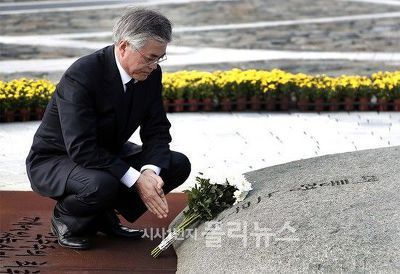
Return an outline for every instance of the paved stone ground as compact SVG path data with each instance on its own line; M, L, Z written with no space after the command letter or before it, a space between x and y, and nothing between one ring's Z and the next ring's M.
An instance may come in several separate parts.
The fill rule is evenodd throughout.
M246 59L247 52L243 52L244 57L239 60L233 56L241 52L237 52L216 63L212 60L222 52L211 53L208 59L201 63L191 61L188 55L187 64L167 62L164 67L164 71L174 71L184 69L197 69L206 70L229 69L234 67L268 69L279 68L294 72L304 72L314 74L324 73L329 75L352 74L369 74L378 70L397 70L400 63L400 54L397 49L400 39L399 25L400 9L400 1L394 1L302 0L274 1L250 0L228 0L224 1L212 0L177 0L173 1L149 0L147 1L129 1L135 5L146 5L159 10L168 16L173 22L175 27L174 40L171 45L177 47L189 47L191 51L197 51L204 47L211 47L215 49L262 50L275 50L283 52L277 60L262 57L258 60ZM9 7L0 6L0 24L2 31L0 37L0 79L7 80L22 76L45 77L57 82L67 65L55 71L49 71L45 68L33 72L27 71L20 65L19 71L8 72L7 67L15 60L76 58L93 51L97 46L89 43L99 42L110 43L109 33L115 20L124 9L111 3L107 6L104 1L99 1L98 6L90 9L78 8L70 10L53 11L28 10L24 13L12 14ZM382 59L372 55L365 60L355 61L355 57L360 52L386 53L390 56ZM315 53L303 58L288 57L284 51ZM324 53L351 53L347 56L327 57ZM82 34L81 37L68 38L65 34ZM59 35L50 39L43 39L43 35ZM59 41L64 41L64 45L56 45ZM77 45L80 41L88 44ZM21 8L17 5L15 11Z
M171 133L173 137L171 149L183 152L188 155L192 163L192 172L189 179L179 190L186 188L193 184L195 176L200 172L206 173L211 169L214 175L216 170L224 174L240 174L265 167L317 156L365 149L400 145L400 113L378 113L374 112L366 113L351 112L353 113L244 113L200 113L196 114L186 113L180 114L172 113L167 114L172 124ZM32 142L33 135L40 122L20 122L8 124L0 124L0 190L30 190L25 169L24 162ZM139 134L134 134L130 140L140 144Z

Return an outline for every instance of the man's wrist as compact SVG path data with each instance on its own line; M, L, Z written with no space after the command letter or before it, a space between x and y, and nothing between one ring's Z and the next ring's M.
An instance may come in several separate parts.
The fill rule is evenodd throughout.
M145 170L149 170L153 171L156 175L159 175L161 170L161 168L157 166L149 164L147 164L143 166L142 167L140 170L140 172L143 172Z
M143 169L141 172L141 174L144 174L150 172L154 174L156 174L156 172L154 170L150 169Z
M121 182L126 186L129 188L131 188L136 182L140 176L141 174L140 172L136 170L131 167L130 167L123 177L121 178Z

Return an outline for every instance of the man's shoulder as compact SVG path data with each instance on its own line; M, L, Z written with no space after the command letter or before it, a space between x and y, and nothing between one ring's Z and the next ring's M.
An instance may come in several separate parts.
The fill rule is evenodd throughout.
M112 49L111 46L108 46L90 54L81 57L77 60L68 68L67 72L73 71L77 70L77 71L94 73L94 71L102 69L104 66L107 58L106 57Z
M112 46L108 46L97 51L79 58L67 69L63 76L72 79L81 83L82 84L87 85L93 82L97 82L102 78L101 76L105 74L105 70L108 65L107 62L110 62L109 57L113 51L112 50Z

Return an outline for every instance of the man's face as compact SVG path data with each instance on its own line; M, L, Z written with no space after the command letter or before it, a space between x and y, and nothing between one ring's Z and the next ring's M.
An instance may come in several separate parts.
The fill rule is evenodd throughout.
M145 80L149 75L157 66L156 61L165 55L166 51L167 44L156 41L156 40L151 39L146 42L142 48L136 49L126 41L122 41L117 45L119 53L117 54L119 57L121 65L128 74L133 78L139 81Z

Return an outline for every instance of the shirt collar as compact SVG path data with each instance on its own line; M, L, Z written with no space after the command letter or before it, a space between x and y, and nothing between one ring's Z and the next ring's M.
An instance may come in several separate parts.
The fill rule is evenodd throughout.
M123 68L120 63L118 58L117 57L116 49L114 47L114 53L117 66L119 72L123 85L124 91L126 91L126 84L132 79L133 79ZM136 80L133 81L136 83Z

